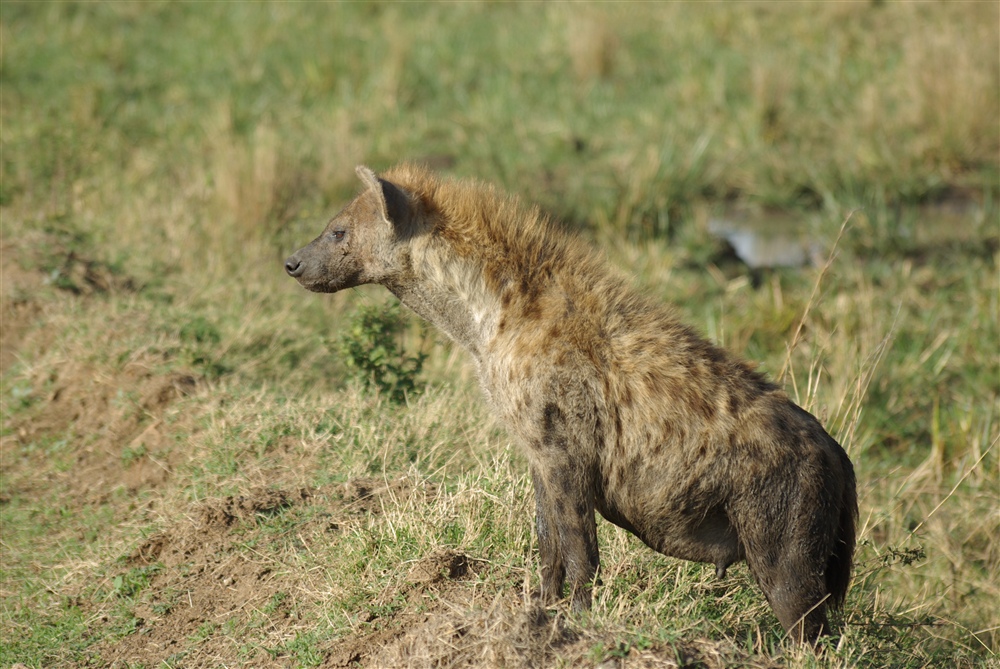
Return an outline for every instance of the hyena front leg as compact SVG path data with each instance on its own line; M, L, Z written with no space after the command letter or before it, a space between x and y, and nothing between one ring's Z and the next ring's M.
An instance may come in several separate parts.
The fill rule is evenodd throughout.
M545 602L551 603L562 598L565 580L569 581L573 610L580 610L590 608L592 582L599 564L594 504L581 472L567 466L545 467L536 465L532 469L536 498L536 518L541 567L542 597Z
M557 526L549 511L551 504L544 476L537 467L531 467L536 499L536 528L541 566L541 597L545 603L550 604L561 598L565 579L565 567L562 557Z

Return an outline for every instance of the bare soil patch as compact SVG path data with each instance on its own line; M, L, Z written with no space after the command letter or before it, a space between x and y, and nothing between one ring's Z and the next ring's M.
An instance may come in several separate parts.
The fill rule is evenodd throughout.
M47 377L33 380L34 407L12 417L7 424L10 433L6 440L20 445L19 457L38 462L38 468L19 467L27 476L11 477L12 492L29 493L39 486L60 485L68 499L77 504L103 501L116 489L123 487L132 493L160 486L171 477L173 464L178 457L171 434L177 427L164 425L172 406L180 399L196 392L201 379L194 374L181 372L159 373L148 361L136 360L117 370L72 359ZM52 468L52 458L62 459L61 466ZM44 477L33 476L32 472L42 472Z
M124 579L145 569L151 577L140 601L133 609L136 631L113 642L100 645L98 653L108 665L138 664L152 666L169 659L185 658L185 666L214 666L219 658L232 654L238 657L238 650L211 637L215 627L234 617L248 622L255 613L267 609L266 624L278 628L285 623L294 624L288 607L275 597L284 584L272 566L239 549L247 539L247 533L233 530L252 528L256 516L272 514L309 500L310 492L261 489L242 496L232 496L203 503L196 508L192 517L146 539L132 552L118 577ZM272 661L266 653L250 652L242 659L256 666L284 666ZM190 640L206 634L205 644L197 644L193 653Z

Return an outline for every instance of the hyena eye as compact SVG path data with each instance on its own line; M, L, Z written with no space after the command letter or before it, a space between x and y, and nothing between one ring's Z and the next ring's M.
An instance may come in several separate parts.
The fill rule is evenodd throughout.
M344 230L335 230L330 233L330 235L334 240L339 241L343 239L345 235L346 231Z

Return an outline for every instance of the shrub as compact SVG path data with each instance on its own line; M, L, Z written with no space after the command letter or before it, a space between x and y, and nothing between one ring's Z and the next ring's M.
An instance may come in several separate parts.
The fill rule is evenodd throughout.
M363 305L358 307L352 316L348 330L340 337L337 347L353 377L357 378L366 388L382 394L395 403L404 404L407 397L419 394L425 385L419 378L427 354L418 351L415 355L407 355L400 344L401 336L408 322L401 314L399 304L392 301L378 305Z

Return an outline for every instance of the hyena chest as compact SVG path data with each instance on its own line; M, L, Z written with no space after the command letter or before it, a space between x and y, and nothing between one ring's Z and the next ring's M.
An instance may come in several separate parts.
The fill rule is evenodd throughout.
M563 342L538 342L529 337L520 337L493 347L492 354L479 361L479 376L481 385L495 415L529 448L563 449L579 453L587 450L592 456L597 450L601 398L596 379L596 372L581 355Z
M479 362L478 375L482 391L493 413L511 432L523 442L530 443L541 438L538 428L536 414L541 411L545 401L543 394L539 391L537 379L533 376L529 367L519 361L499 360Z

